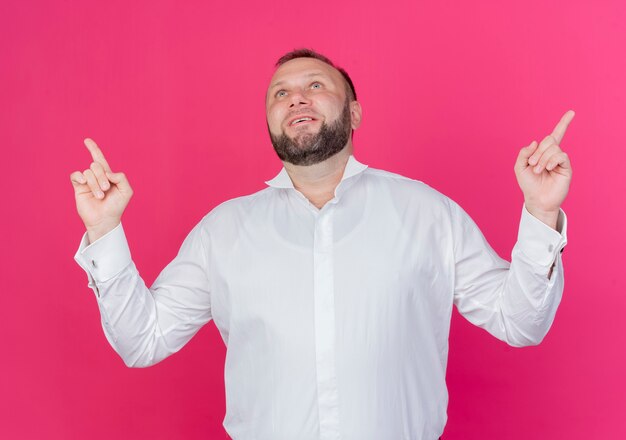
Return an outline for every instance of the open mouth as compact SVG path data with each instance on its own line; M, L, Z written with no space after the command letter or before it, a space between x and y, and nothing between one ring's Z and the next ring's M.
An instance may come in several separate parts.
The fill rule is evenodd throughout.
M294 119L290 121L288 125L291 127L299 126L307 124L316 121L316 119L312 117L308 116L302 116Z

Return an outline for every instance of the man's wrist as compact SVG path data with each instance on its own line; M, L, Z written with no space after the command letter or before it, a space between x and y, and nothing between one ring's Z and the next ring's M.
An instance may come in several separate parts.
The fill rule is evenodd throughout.
M117 275L131 263L130 251L125 236L122 223L93 243L88 243L88 237L86 233L75 256L76 260L84 270L88 272L96 284L104 283Z
M118 221L109 222L92 227L87 227L87 234L90 244L93 243L114 229L120 224L120 220L116 220Z
M536 218L553 229L557 231L557 224L559 216L560 209L545 211L532 206L526 203L525 205L528 212Z

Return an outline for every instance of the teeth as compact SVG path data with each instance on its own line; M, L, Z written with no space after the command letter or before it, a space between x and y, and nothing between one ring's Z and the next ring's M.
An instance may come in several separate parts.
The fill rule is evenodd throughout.
M303 117L305 118L301 118L294 120L291 124L291 125L295 125L297 123L304 121L309 121L313 119L309 117Z

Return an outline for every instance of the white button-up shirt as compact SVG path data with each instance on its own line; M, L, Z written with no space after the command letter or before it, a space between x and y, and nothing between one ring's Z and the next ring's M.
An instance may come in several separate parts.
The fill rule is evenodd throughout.
M96 292L106 338L129 366L142 367L152 365L178 350L206 323L213 319L227 347L225 366L226 412L224 428L235 440L365 440L436 439L444 429L448 396L445 381L451 313L453 303L468 320L514 346L539 344L551 325L562 294L563 280L560 252L566 243L566 217L561 210L557 233L523 209L517 242L512 252L512 264L498 257L469 216L454 202L423 183L391 173L366 167L350 157L334 198L319 210L296 190L284 169L260 192L223 203L205 216L186 238L178 254L148 290L134 266L121 225L91 245L85 235L75 258L88 273L91 288Z

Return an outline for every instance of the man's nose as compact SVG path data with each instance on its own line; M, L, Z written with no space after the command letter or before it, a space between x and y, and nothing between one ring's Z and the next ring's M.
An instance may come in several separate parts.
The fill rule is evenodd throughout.
M311 104L309 99L303 92L299 91L294 91L291 95L291 99L290 108Z

